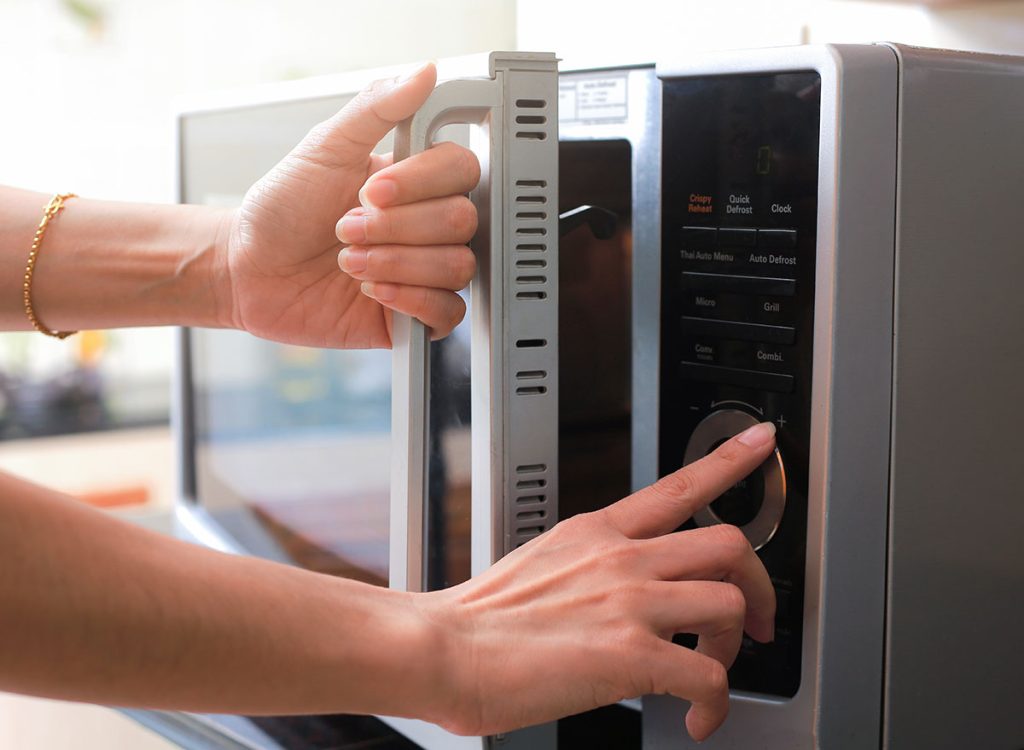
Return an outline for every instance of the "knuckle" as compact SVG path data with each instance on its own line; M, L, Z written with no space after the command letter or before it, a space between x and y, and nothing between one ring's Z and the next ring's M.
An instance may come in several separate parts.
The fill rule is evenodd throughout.
M741 590L735 585L728 583L722 583L717 594L719 600L718 604L724 615L730 620L734 622L742 622L745 617L746 611L746 600Z
M376 280L402 284L408 283L408 264L404 262L401 253L390 247L377 247L369 246L367 258L367 273L372 275ZM426 299L422 304L427 304Z
M476 209L470 200L463 196L459 196L448 202L446 221L447 227L455 241L466 242L470 240L477 229L478 219Z
M655 486L660 494L673 498L695 497L700 495L700 488L697 476L691 469L684 468L661 479Z
M426 288L416 287L411 307L414 316L428 325L431 318L431 296Z
M629 571L635 569L639 553L638 546L630 543L630 540L611 539L606 542L602 557L604 561L618 569ZM629 595L643 596L644 588L641 584L628 588Z
M474 277L476 270L476 258L474 253L467 246L462 246L452 255L451 262L451 276L453 284L460 288L465 287Z
M736 561L745 556L751 549L749 541L741 530L736 526L728 524L717 524L708 528L708 534L712 536L714 541L721 549L729 561Z
M394 213L386 210L368 215L366 224L367 240L370 242L375 242L379 243L393 240L401 230L399 223Z
M481 174L481 170L479 161L476 155L470 150L453 144L456 151L458 162L458 171L465 176L465 185L467 189L472 189L479 182Z
M703 673L701 677L703 683L708 697L717 697L728 693L728 677L726 669L719 661L708 658L703 663Z
M732 440L728 440L720 445L714 452L715 457L720 460L727 463L737 463L744 455L737 446L736 442Z
M561 543L582 537L594 538L598 530L599 520L597 516L598 512L581 513L570 517L558 523L547 533L553 541Z

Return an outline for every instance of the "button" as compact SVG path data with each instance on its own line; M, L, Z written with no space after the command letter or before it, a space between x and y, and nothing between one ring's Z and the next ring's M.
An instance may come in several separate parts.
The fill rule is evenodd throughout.
M796 280L788 278L765 277L706 273L683 271L682 276L683 288L694 291L725 292L781 296L794 296L796 292Z
M714 342L704 341L694 341L691 346L687 347L693 359L700 362L713 363L716 361L717 351L717 347Z
M793 298L779 297L759 297L754 299L753 314L749 319L753 322L772 324L779 324L792 323L796 315L797 307ZM733 316L718 315L717 317L725 317L732 318Z
M726 264L731 265L737 263L737 253L727 248L721 248L705 249L684 247L680 252L681 258L685 261L704 262L702 263L710 262L718 264Z
M792 229L760 229L758 232L758 246L767 249L791 249L796 247L797 241L797 231Z
M718 501L695 512L693 518L699 526L709 526L725 522L736 523L755 549L759 549L769 542L778 530L786 504L786 476L781 454L777 448L755 473L730 490ZM735 409L727 409L714 412L703 419L694 430L686 446L683 463L687 465L701 459L723 441L758 423L757 419L745 412ZM728 518L719 515L719 511L727 514Z
M714 314L718 307L718 300L714 295L710 295L697 293L691 298L688 297L687 300L695 310L705 313Z
M709 248L714 246L717 232L716 228L710 227L684 226L682 229L682 241L685 248Z
M795 340L795 328L787 326L778 326L732 321L700 318L684 315L681 319L682 330L684 334L716 336L738 340L783 344L792 344Z
M754 354L754 358L759 369L782 370L787 370L792 369L793 365L792 349L761 344L757 346Z
M688 362L680 362L680 374L683 378L699 382L737 386L756 390L791 393L794 387L794 379L792 375Z
M757 239L757 230L744 228L718 228L717 241L720 246L749 247L755 247Z

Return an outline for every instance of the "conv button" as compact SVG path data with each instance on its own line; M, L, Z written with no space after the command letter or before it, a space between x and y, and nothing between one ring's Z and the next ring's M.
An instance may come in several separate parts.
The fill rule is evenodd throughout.
M759 390L789 393L793 391L794 379L791 375L750 370L689 362L680 362L680 373L683 378L694 381L743 387Z
M710 248L714 246L717 232L716 228L712 227L684 226L681 233L683 245L687 248Z
M751 247L755 246L757 237L757 230L744 228L719 228L717 235L718 244L726 246L743 247Z
M797 241L797 234L796 230L790 229L760 229L758 232L758 246L767 249L788 249L795 248Z
M794 296L796 292L796 279L707 273L683 271L682 276L682 282L684 290L715 292L729 292L777 296Z
M781 344L792 344L795 340L795 328L787 326L779 326L683 316L681 320L683 334L716 336L730 339Z

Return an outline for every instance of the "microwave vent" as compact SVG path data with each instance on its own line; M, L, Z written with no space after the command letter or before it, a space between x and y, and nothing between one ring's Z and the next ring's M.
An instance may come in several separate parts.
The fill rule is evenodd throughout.
M548 485L548 466L544 464L529 464L516 466L515 505L513 521L513 547L519 547L549 528L549 509L548 496L545 491Z

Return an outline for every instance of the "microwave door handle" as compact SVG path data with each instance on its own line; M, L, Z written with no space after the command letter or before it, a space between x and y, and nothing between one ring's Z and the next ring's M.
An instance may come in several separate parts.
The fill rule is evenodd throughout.
M392 316L392 437L389 560L389 581L391 589L420 592L426 589L425 540L428 493L429 399L430 345L429 333L423 323L407 315L395 312ZM437 86L420 110L396 127L393 156L396 162L421 152L430 147L438 130L448 124L483 124L499 97L493 79L448 81Z
M478 209L479 227L473 242L479 269L471 286L472 514L471 524L472 574L478 574L528 537L556 521L557 455L557 193L558 161L557 110L557 59L545 53L491 53L490 78L452 81L439 85L416 114L396 128L395 161L427 149L441 126L460 123L482 126L472 131L481 165L482 183L471 195ZM424 325L406 315L393 314L393 356L390 551L390 587L415 592L426 589L425 533L427 518L429 447L429 340ZM514 520L517 501L529 504L529 517L521 534ZM517 388L515 372L524 372L530 381ZM516 466L530 475L517 478Z

